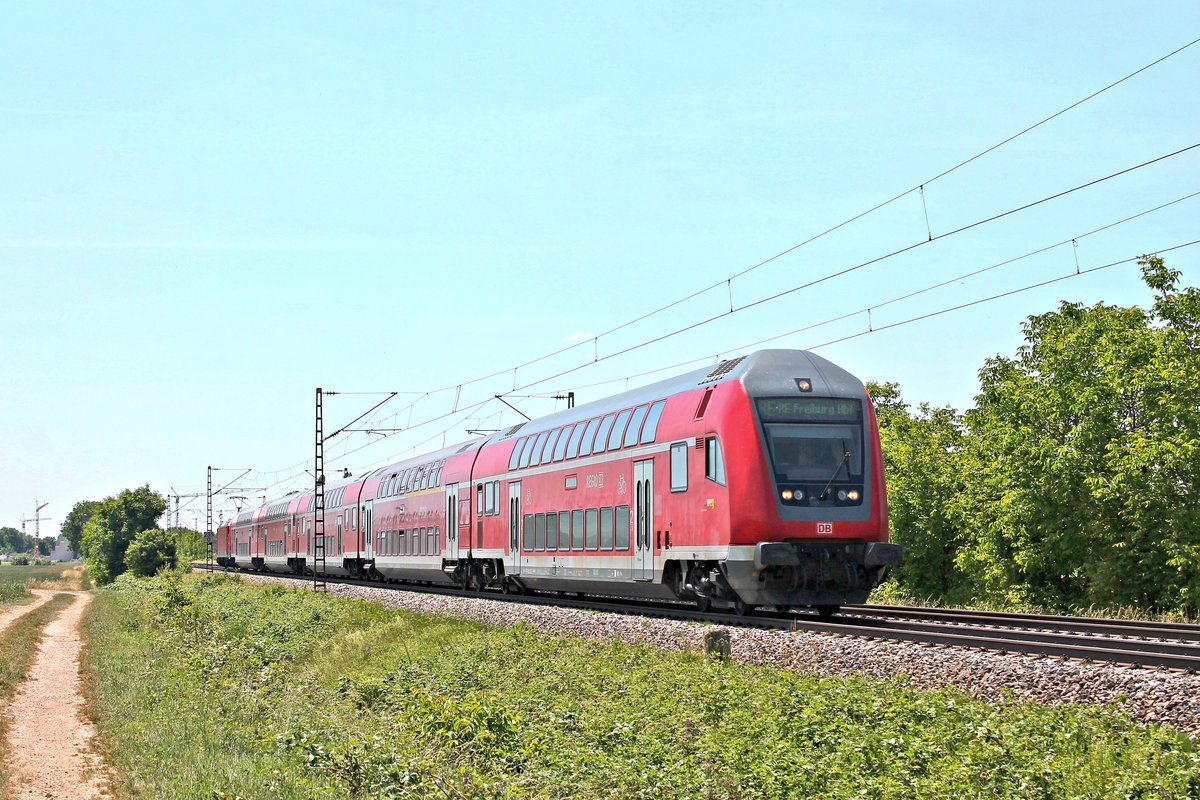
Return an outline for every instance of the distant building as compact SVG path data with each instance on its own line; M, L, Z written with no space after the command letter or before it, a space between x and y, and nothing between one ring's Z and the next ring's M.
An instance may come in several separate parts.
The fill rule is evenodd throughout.
M76 560L77 557L73 551L66 537L60 536L56 543L55 547L49 556L50 560L56 562L69 561Z

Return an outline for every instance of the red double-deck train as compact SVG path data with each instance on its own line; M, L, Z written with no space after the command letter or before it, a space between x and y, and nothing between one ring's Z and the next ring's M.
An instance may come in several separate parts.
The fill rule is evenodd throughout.
M550 415L325 486L325 572L400 581L448 583L466 587L679 599L746 612L757 606L812 606L827 614L842 604L863 602L890 566L901 562L901 548L887 542L887 504L877 423L863 384L839 366L806 351L766 350ZM313 492L280 498L220 523L215 555L222 566L297 573L312 572Z

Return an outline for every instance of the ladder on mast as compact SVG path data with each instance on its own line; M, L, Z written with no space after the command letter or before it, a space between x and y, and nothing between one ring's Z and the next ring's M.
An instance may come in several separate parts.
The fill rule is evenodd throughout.
M313 508L313 536L312 549L313 591L327 592L325 577L326 561L324 472L323 391L319 386L316 390L314 480L315 484Z

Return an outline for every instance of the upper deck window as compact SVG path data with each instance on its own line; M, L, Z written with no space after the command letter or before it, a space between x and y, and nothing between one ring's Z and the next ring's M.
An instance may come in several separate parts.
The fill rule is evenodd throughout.
M525 440L525 443L522 449L519 466L522 468L529 466L530 461L533 451L533 444L536 437L531 436Z
M580 445L586 425L584 422L579 422L576 426L572 434L565 454L565 458L573 458L579 455Z
M533 446L531 459L529 463L530 466L538 466L541 462L541 456L550 432L542 432L537 438Z
M561 428L552 431L547 440L541 456L541 463L546 464L551 462L555 446L562 432Z
M610 432L616 419L616 414L609 414L603 418L599 427L595 443L594 452L604 452Z
M510 457L508 467L509 470L516 469L521 455L521 451L526 439L519 439L514 445Z
M591 454L594 436L600 423L600 418L594 418L588 422L580 445L579 456L586 456Z
M573 435L574 428L579 426L574 426L568 425L563 429L553 452L553 461L557 462L563 460L569 440Z
M655 441L657 428L660 419L665 406L665 399L655 403L650 407L648 416L643 426L640 439L638 444L648 444Z
M646 417L649 407L644 405L636 408L633 413L623 439L622 446L627 447L638 443L639 434L643 423Z
M620 448L626 426L630 418L632 410L626 410L619 413L608 440L608 450L614 450Z

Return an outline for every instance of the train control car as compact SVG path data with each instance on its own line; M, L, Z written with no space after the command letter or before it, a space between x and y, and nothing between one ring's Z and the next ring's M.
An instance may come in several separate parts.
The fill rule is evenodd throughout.
M677 599L746 612L757 606L814 607L828 614L842 604L862 602L901 556L900 548L887 542L887 502L877 423L863 384L839 366L805 351L767 350L507 428L490 436L393 464L326 490L326 571L395 580L455 583L463 587ZM295 532L311 528L312 493L244 512L233 523L234 562L259 568L311 568L312 537L298 536L285 564L275 561L273 525L282 523Z

